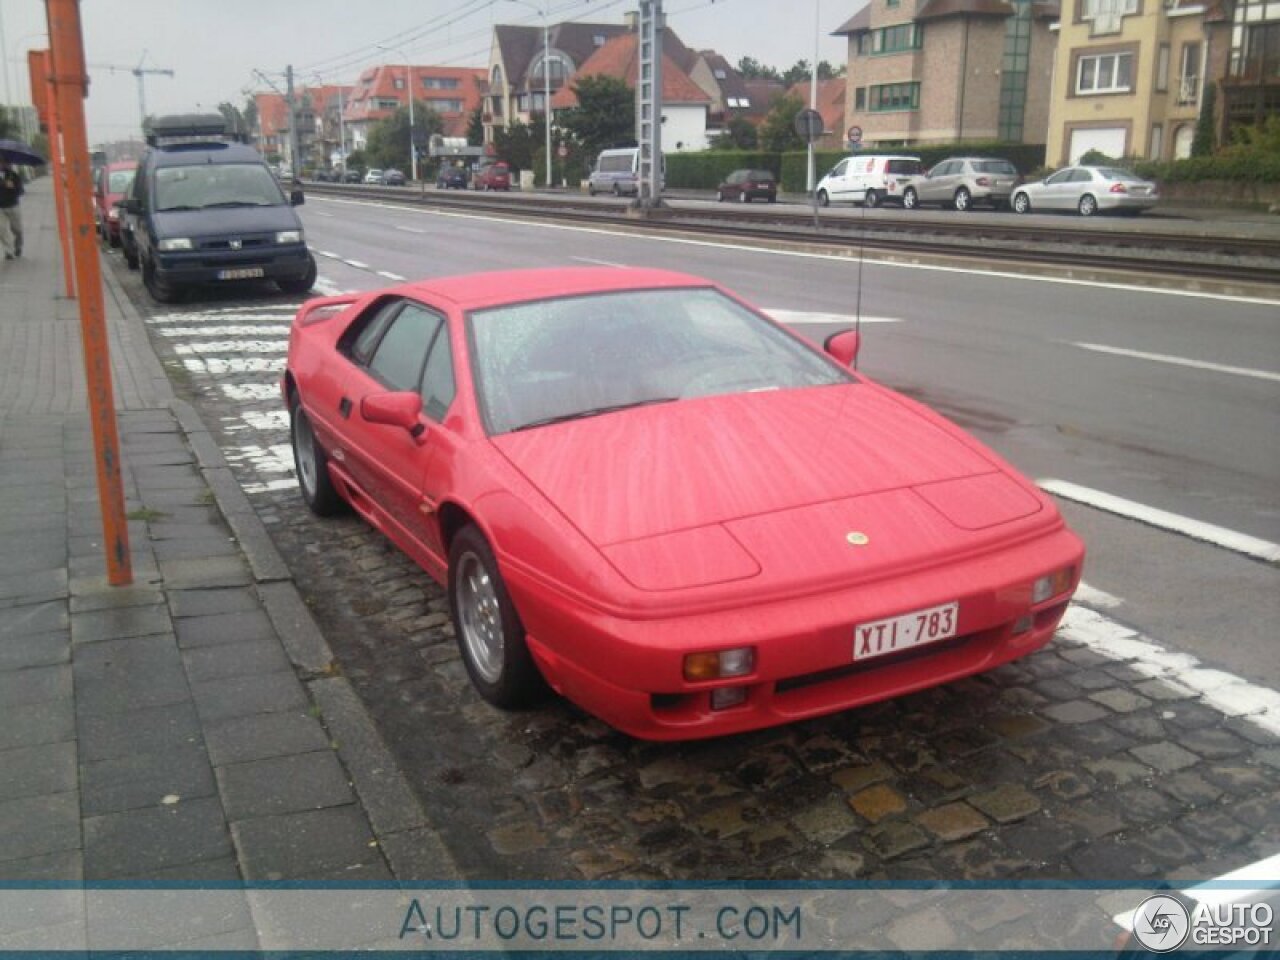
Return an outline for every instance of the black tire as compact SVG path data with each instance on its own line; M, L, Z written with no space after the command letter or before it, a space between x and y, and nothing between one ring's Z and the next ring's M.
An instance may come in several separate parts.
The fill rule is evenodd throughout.
M1082 217L1088 217L1092 216L1098 212L1097 200L1092 194L1086 193L1080 199L1077 206L1078 212Z
M159 303L166 304L174 303L178 298L178 291L173 285L159 278L152 261L148 260L142 263L142 272L144 285L151 297Z
M617 198L621 198L622 194L621 188L619 184L615 182L612 188L612 192L613 196Z
M1012 201L1012 208L1016 214L1027 214L1031 212L1031 205L1029 197L1026 193L1019 192L1014 195Z
M113 234L108 230L106 238L109 248L120 248L122 244L121 238L117 234Z
M295 280L276 280L277 285L285 294L294 295L304 294L312 290L317 278L317 269L314 258L308 257L308 268L303 277Z
M299 397L295 392L290 401L290 434L294 460L294 466L303 500L314 514L323 517L331 516L343 510L345 503L334 486L328 472L328 457L317 441Z
M750 198L747 191L744 190L739 193L739 201L742 203L750 203Z
M914 188L908 188L904 191L903 198L903 205L904 209L911 210L916 209L919 205L917 193Z
M868 189L865 194L864 199L864 205L869 208L875 208L879 206L881 201L880 195L877 191Z
M594 185L588 183L588 193L590 197L594 197L597 191L595 190Z
M140 265L138 257L135 249L130 247L128 244L123 244L123 254L126 265L129 270L138 270Z
M828 207L830 203L830 199L828 193L824 190L819 190L817 194L817 202L820 207Z
M504 709L526 706L536 701L545 693L546 687L526 644L525 631L506 588L490 545L477 527L469 524L456 534L450 546L448 576L449 600L454 629L464 665L475 688L487 702Z
M956 211L963 212L969 212L972 208L972 198L968 189L964 187L960 187L956 192L953 198L953 204Z

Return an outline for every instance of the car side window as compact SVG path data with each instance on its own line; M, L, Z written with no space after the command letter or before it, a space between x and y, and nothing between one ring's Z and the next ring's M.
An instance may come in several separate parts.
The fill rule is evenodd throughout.
M1071 176L1071 182L1090 182L1093 178L1092 171L1085 169L1076 169Z
M423 398L423 413L436 422L442 422L456 393L453 359L447 323L441 322L434 337L423 374L420 392Z
M392 321L377 346L369 364L369 371L394 391L418 390L428 349L435 334L442 321L438 316L413 303L406 303Z
M831 172L831 176L836 177L840 177L844 176L848 167L848 160L842 160Z
M1074 171L1073 169L1069 169L1060 171L1047 178L1045 182L1047 185L1064 183L1069 181Z
M357 322L344 337L339 349L361 366L367 366L380 339L390 321L403 305L403 300L393 299L376 306Z

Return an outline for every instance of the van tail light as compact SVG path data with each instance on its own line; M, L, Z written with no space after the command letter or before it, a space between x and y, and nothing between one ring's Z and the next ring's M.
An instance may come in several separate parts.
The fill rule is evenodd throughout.
M1113 194L1126 194L1128 191L1126 185L1120 181L1111 185L1109 192Z
M976 178L975 182L977 186L984 187L990 187L990 181L986 176Z

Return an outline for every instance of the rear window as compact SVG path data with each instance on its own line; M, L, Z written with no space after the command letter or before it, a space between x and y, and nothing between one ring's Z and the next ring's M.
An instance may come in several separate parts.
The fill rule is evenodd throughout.
M601 158L599 166L600 172L611 173L630 172L633 164L633 157L630 155L616 155Z
M753 170L748 172L748 179L755 181L774 181L774 176L770 171L764 170Z
M1003 160L980 160L973 163L974 170L981 173L1017 175L1017 169L1010 162Z
M1142 179L1129 171L1117 168L1100 168L1097 172L1103 177L1109 180L1115 180L1131 182L1137 182Z
M920 162L916 160L898 159L890 159L886 165L886 173L902 175L918 175L922 173L922 167Z

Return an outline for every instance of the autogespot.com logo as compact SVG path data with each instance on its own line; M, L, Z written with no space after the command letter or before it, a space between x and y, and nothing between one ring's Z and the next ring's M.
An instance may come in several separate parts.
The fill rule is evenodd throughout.
M1139 905L1133 916L1133 932L1139 943L1152 952L1163 953L1175 950L1186 940L1190 927L1190 919L1187 909L1179 900L1167 895L1156 895L1148 898Z

